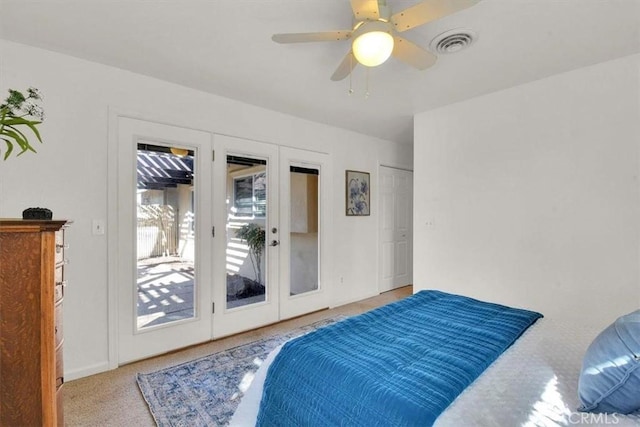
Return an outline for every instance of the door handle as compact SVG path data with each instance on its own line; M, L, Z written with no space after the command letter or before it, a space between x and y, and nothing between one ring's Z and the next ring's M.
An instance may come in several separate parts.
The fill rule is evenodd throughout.
M274 247L279 245L279 241L276 240L272 240L270 244L270 246Z

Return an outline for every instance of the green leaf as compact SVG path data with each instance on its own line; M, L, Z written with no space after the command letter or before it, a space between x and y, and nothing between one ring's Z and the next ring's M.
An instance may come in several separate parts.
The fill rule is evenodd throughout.
M9 115L9 118L5 118L2 122L3 124L12 125L17 125L31 123L39 124L40 122L35 121L31 121L22 117Z
M28 141L27 141L22 137L20 133L15 132L12 130L5 127L5 129L3 129L3 134L11 138L16 141L17 144L25 151L29 145Z
M14 126L8 126L9 128L20 135L22 139L26 142L27 147L24 148L27 149L27 148L32 151L35 152L35 151L32 147L28 141L28 139L24 133L23 133L18 129Z
M39 132L35 126L35 125L40 123L42 122L34 121L26 124L33 132L36 136L39 142L42 143L42 140Z
M3 160L7 160L13 150L13 146L12 142L7 139L3 138L2 137L3 142L4 140L7 146L7 150L4 156Z
M7 129L19 135L22 141L24 141L26 146L30 145L26 136L25 134L18 129L13 126L6 126L5 129ZM23 146L23 144L20 145Z
M25 125L29 127L33 132L36 136L38 140L42 143L41 137L39 131L37 130L36 125L42 123L39 121L33 121L25 119L21 117L15 117L8 119L4 119L0 124L6 126L16 128L13 126L20 125Z

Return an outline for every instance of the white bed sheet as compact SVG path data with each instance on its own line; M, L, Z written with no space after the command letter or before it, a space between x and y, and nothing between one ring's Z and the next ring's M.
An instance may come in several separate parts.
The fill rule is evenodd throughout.
M501 427L524 426L528 427L569 426L573 425L635 427L640 426L640 416L630 416L607 414L584 414L576 410L579 404L577 393L578 381L583 356L589 344L600 331L596 328L590 328L544 318L527 330L517 342L502 355L444 411L436 421L435 427L458 427L462 426ZM231 421L231 426L245 427L254 426L262 393L262 388L268 367L280 348L270 354L257 372L251 385L244 395Z

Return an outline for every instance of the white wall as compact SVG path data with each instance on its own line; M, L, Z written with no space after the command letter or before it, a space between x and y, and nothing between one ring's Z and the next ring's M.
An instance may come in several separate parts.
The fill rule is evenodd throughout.
M332 250L334 271L330 281L333 305L361 299L378 293L376 269L369 268L377 261L377 209L367 218L344 217L344 169L372 171L372 183L377 183L377 167L381 163L406 167L412 164L411 148L367 136L296 118L121 70L10 42L0 41L0 92L5 93L8 88L22 89L33 86L42 90L47 118L40 129L45 143L37 146L38 154L13 158L0 164L0 217L19 217L25 207L40 206L52 208L55 218L68 218L75 221L68 233L70 263L66 271L69 284L66 292L64 309L66 378L70 379L108 369L107 242L105 235L91 235L91 220L107 218L107 157L109 109L130 112L165 123L289 146L328 152L333 160L333 189L335 214L332 220L336 249ZM373 203L376 197L374 186Z
M415 290L433 288L537 310L549 317L566 317L602 325L640 306L639 246L640 214L639 184L640 104L640 55L635 55L570 72L420 114L415 117L414 258Z

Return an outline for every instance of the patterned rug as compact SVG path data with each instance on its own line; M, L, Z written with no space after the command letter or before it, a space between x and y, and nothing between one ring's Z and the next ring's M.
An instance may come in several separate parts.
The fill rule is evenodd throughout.
M261 363L274 348L288 340L345 318L340 316L314 323L283 334L267 338L226 350L172 367L145 374L137 373L137 382L142 393L158 426L162 427L173 426L197 427L223 426L227 425Z

